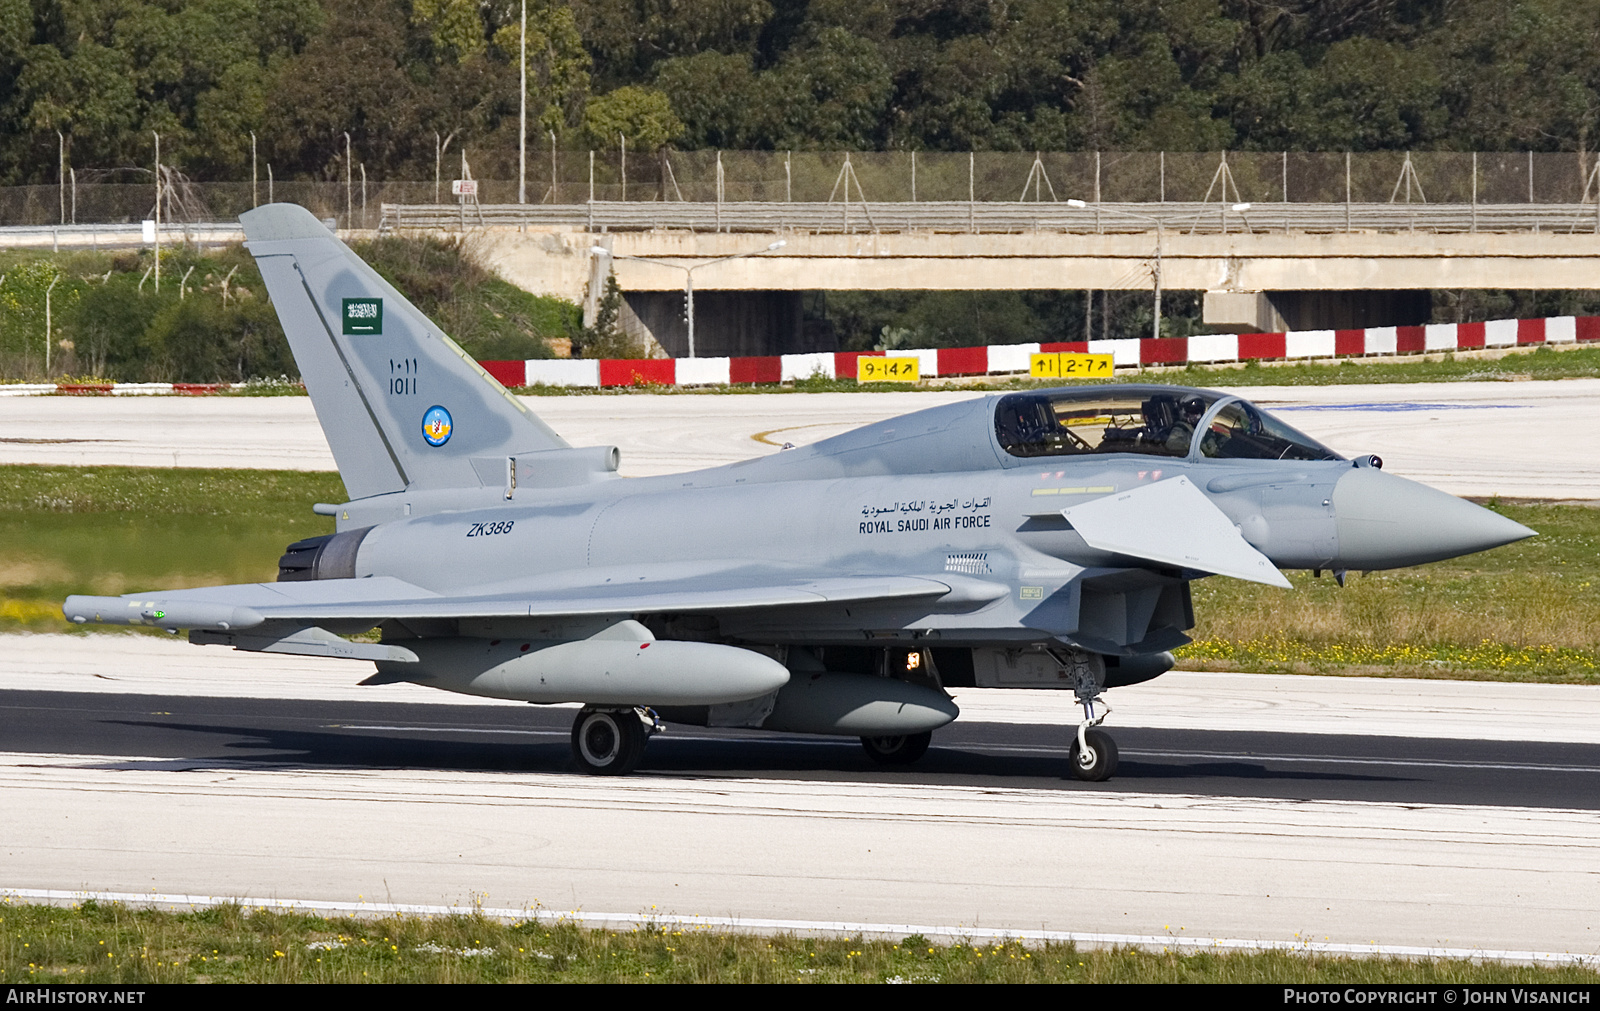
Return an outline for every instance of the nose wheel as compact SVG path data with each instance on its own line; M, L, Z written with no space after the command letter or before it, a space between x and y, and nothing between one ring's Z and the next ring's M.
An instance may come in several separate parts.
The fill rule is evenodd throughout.
M1100 730L1080 728L1080 733L1071 748L1069 761L1075 777L1086 782L1101 782L1107 780L1115 773L1118 763L1118 749L1110 735Z
M1084 718L1077 728L1069 755L1069 761L1074 777L1087 782L1104 782L1115 773L1118 763L1118 750L1110 735L1099 728L1111 711L1110 704L1104 700L1104 662L1081 652L1057 655L1073 680L1076 699L1083 709Z
M641 759L650 733L660 728L652 713L647 714L652 723L648 731L645 723L646 713L634 708L620 709L585 709L579 712L572 729L571 746L574 763L582 772L592 775L624 775L632 771Z

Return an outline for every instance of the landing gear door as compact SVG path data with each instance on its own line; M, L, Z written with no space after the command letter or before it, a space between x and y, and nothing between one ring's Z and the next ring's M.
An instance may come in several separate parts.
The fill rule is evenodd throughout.
M975 685L982 688L1074 689L1077 685L1072 671L1064 666L1051 653L1034 650L974 649L972 653ZM1100 673L1103 680L1103 658L1096 654L1088 654L1096 662L1102 665Z

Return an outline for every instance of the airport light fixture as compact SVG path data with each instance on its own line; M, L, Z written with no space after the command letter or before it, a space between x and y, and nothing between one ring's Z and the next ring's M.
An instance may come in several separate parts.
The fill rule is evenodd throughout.
M700 268L734 260L755 256L780 249L786 246L786 240L778 240L761 249L744 252L689 265L646 257L616 254L600 245L592 245L589 251L594 256L638 261L683 270L685 274L685 295L688 351L687 357L696 358L694 292L692 280L693 272Z
M1152 332L1154 338L1160 338L1162 286L1163 234L1164 222L1162 218L1107 205L1097 205L1097 212L1101 210L1147 221L1155 224L1156 236L1156 256L1152 274L1154 293L1154 306ZM1252 203L1240 202L1231 205L1228 209L1238 213L1243 214L1251 209ZM1074 198L1064 201L1068 206L1077 209L1085 209L1090 205L1084 200Z
M526 129L527 83L526 42L527 17L526 0L522 0L520 18L519 67L519 171L518 204L526 204L526 148L527 144Z
M1151 222L1155 225L1156 235L1156 255L1152 272L1154 295L1152 338L1161 338L1162 269L1163 251L1163 219L1155 216L1126 210L1111 206L1100 206L1097 210L1103 209L1118 214ZM1087 202L1075 198L1066 200L1067 205L1076 209L1088 208ZM1236 206L1247 208L1248 204Z

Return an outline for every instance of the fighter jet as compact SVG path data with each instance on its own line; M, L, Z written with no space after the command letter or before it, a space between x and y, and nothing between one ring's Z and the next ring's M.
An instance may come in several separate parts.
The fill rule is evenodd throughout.
M673 476L620 479L616 447L570 447L305 209L278 203L240 217L350 498L313 509L335 519L335 533L289 544L275 582L65 600L71 621L160 626L199 644L376 662L364 684L403 683L538 704L581 703L571 732L572 763L587 774L623 774L637 766L649 737L671 723L857 737L874 761L891 765L916 761L937 729L958 717L951 689L1061 688L1083 707L1069 765L1078 778L1099 782L1116 771L1117 747L1104 729L1106 691L1164 674L1193 626L1191 581L1218 575L1290 588L1280 569L1376 570L1440 560L1517 541L1534 531L1473 504L1385 472L1374 456L1346 459L1253 404L1224 392L1149 385L1107 385L1002 393L923 410L754 460ZM378 627L379 642L349 639Z

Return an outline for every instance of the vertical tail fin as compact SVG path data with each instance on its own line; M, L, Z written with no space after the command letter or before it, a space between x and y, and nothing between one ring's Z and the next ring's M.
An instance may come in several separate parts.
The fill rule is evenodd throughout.
M481 481L472 461L567 448L567 444L303 207L275 203L241 214L249 251L255 257L347 489L353 499L408 489L477 487Z

